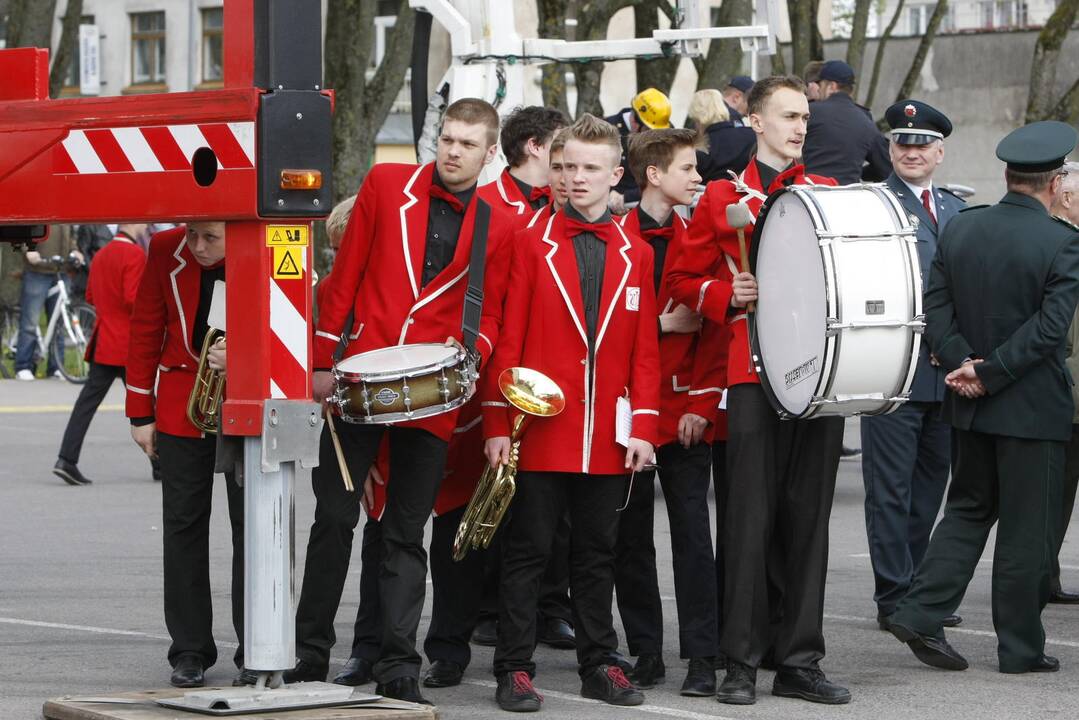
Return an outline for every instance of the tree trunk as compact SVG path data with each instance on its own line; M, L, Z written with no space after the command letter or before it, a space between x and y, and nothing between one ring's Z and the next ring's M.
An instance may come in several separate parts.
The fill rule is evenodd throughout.
M788 10L792 42L792 66L793 72L800 74L807 63L813 59L814 29L816 18L814 14L815 0L788 0Z
M1027 123L1045 119L1048 115L1055 90L1060 52L1067 35L1079 12L1079 0L1060 0L1056 9L1047 21L1038 37L1031 64L1030 89L1025 119Z
M822 34L820 30L819 13L820 0L812 0L811 14L810 57L811 60L823 60L824 56L824 43ZM801 74L802 68L798 68L798 74Z
M1065 95L1060 100L1049 114L1047 119L1053 119L1068 123L1074 126L1079 124L1079 80L1078 78Z
M56 53L53 59L49 77L49 91L50 97L57 97L63 86L63 82L78 48L79 27L82 14L83 0L68 0L67 6L62 25L62 31ZM75 78L77 85L80 78Z
M610 19L619 9L637 4L641 0L584 0L578 3L576 15L578 22L576 40L606 40ZM602 118L604 113L600 99L600 85L604 64L602 60L578 64L573 67L577 92L576 118L587 112ZM630 91L623 103L627 106L635 93Z
M872 75L868 90L863 102L866 107L871 107L873 102L878 83L880 71L884 54L885 46L892 35L904 8L905 0L898 0L895 12L878 41L878 45L876 50Z
M326 86L334 89L336 94L333 128L335 202L355 193L373 160L377 134L383 125L403 84L410 58L412 33L415 17L406 0L400 0L396 22L382 61L368 82L367 71L375 46L374 15L376 11L375 4L364 0L330 0L327 11L325 49Z
M737 39L714 39L709 42L708 50L704 58L695 58L694 62L698 75L697 89L722 89L731 76L741 74L744 54ZM751 0L724 0L718 11L718 25L722 27L748 25L751 19Z
M541 86L544 106L560 109L567 117L571 117L568 106L567 89L565 76L568 69L564 63L549 63L542 66ZM537 9L539 21L538 30L539 37L556 39L565 38L566 26L566 0L537 0Z
M56 0L9 0L6 47L28 47L51 48L52 25L56 7Z
M926 31L921 39L917 50L906 77L900 87L895 100L897 102L911 96L914 92L930 48L935 38L938 29L947 12L948 6L948 0L939 0L930 19Z
M870 9L874 0L855 0L855 5L851 33L847 48L846 61L853 69L856 79L861 77L866 44L866 35Z
M636 85L639 91L650 87L658 89L669 95L680 60L679 55L667 58L657 59L639 59L635 60L636 74ZM653 31L659 29L659 13L664 11L661 5L670 10L669 0L645 0L634 5L635 37L642 38L651 37Z

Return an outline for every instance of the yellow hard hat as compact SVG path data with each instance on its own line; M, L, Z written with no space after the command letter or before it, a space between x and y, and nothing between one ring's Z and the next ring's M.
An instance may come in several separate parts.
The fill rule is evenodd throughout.
M665 129L670 127L671 105L667 96L656 88L648 88L636 95L630 104L640 120L650 129Z

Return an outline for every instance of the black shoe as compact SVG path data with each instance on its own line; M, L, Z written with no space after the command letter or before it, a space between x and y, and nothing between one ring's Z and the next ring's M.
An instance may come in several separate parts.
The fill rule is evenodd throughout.
M1079 593L1067 591L1060 589L1051 592L1048 602L1055 604L1079 604Z
M384 697L425 705L432 705L432 703L424 698L420 692L418 683L416 678L406 676L396 679L384 684L380 683L376 686L375 693Z
M861 448L851 448L844 445L843 444L840 456L841 460L848 460L860 457L862 453Z
M725 704L742 705L751 705L756 703L756 692L755 688L756 676L756 669L730 659L725 677L716 694L717 701Z
M1030 668L1029 672L1035 672L1044 673L1057 672L1060 668L1060 664L1057 658L1043 654L1040 659L1036 662L1034 666Z
M955 627L961 624L963 620L962 617L956 614L952 614L945 617L942 621L942 626L947 628L948 627Z
M200 657L193 654L186 654L178 657L170 678L170 684L175 687L182 688L195 688L204 686L204 666Z
M62 459L58 459L55 464L52 472L67 483L74 486L92 484L92 480L83 476L75 464Z
M258 680L258 675L255 671L244 668L240 672L234 679L231 685L235 687L248 686L253 686L257 684Z
M689 662L688 671L680 692L682 696L699 697L715 696L716 690L715 658L691 658Z
M433 662L429 668L423 679L423 686L430 688L440 688L456 686L460 684L463 676L464 668L456 662L441 659Z
M576 649L576 644L574 630L570 624L561 618L548 617L543 620L538 631L538 642L557 649Z
M539 710L543 699L541 695L535 691L529 673L522 671L516 671L497 675L496 702L502 710L512 712L535 712Z
M625 673L630 680L640 688L651 688L665 680L665 667L661 654L647 653L639 656L636 664L629 673Z
M627 679L621 668L611 665L600 665L582 679L581 696L586 698L597 699L612 705L621 706L635 706L643 704L645 698L643 693Z
M923 635L892 620L889 624L889 629L896 638L907 644L918 659L925 664L945 670L966 670L969 666L968 662L944 639L939 639L931 636Z
M494 619L482 619L476 625L471 636L471 643L478 645L492 647L497 646L497 621Z
M283 673L283 683L288 684L299 682L325 682L328 672L328 668L324 666L317 666L302 659L298 661L293 669L287 670Z
M611 653L607 659L607 664L614 665L620 668L627 677L634 671L634 666L628 659L616 650L615 652Z
M372 671L373 667L372 663L364 658L350 657L342 669L333 679L334 684L349 686L357 686L370 683L373 679Z
M848 689L831 682L827 679L822 671L816 668L809 669L803 668L781 667L777 672L773 683L772 694L779 697L796 698L823 704L845 704L850 702L851 694Z

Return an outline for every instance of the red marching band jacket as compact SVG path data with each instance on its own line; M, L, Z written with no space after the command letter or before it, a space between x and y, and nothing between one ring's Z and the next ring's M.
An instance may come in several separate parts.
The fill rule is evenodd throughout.
M199 437L203 434L188 420L186 410L188 399L194 384L200 350L192 347L193 324L198 307L202 268L191 253L186 242L186 227L182 226L153 235L150 244L145 269L139 284L130 325L130 337L126 370L126 415L131 418L154 416L159 431L178 436Z
M708 321L699 333L664 333L659 336L659 348L661 373L659 431L659 446L678 441L678 423L684 414L691 413L701 416L710 422L703 439L707 442L726 438L725 415L718 408L726 383L727 325ZM671 297L668 275L670 266L679 254L686 235L687 222L675 212L673 220L674 234L667 248L665 265L657 298L658 313L671 312L679 303ZM640 212L635 208L620 219L621 227L632 236L640 236ZM720 414L724 421L720 427Z
M485 437L509 436L515 409L508 406L497 387L498 373L506 367L523 366L543 372L559 385L566 397L566 409L557 417L536 419L522 444L519 466L521 470L624 475L625 448L616 443L616 400L627 395L633 410L632 436L656 445L658 440L660 371L651 247L614 224L618 241L608 243L596 333L595 368L589 362L581 288L572 239L566 236L563 213L555 213L545 223L517 232L501 340L482 385ZM587 377L592 377L592 393L586 397Z
M355 312L345 357L395 345L444 342L448 336L460 339L477 198L487 198L478 190L467 208L452 262L425 287L420 288L434 166L385 163L372 166L361 187L334 266L333 279L321 293L318 324L314 339L314 367L331 368L333 355L350 310ZM486 251L483 310L476 348L485 367L499 336L510 254L511 222L497 209L492 212ZM401 424L424 429L447 441L457 426L459 410Z
M96 320L85 358L99 364L114 366L126 366L128 357L131 315L135 304L138 288L147 260L146 252L129 237L119 234L95 255L90 270L86 290L86 300L95 307Z
M803 165L795 165L778 175L769 188L762 188L756 162L751 160L744 172L735 180L720 180L709 183L697 206L681 246L681 251L672 258L670 270L665 273L671 295L676 301L684 303L715 323L729 324L727 372L727 387L742 383L760 383L752 365L745 311L734 312L731 307L733 275L739 271L740 253L736 230L727 224L726 207L733 203L745 204L755 219L767 195L788 184L836 185L833 179L807 174ZM752 225L745 230L747 251L751 251L753 229Z

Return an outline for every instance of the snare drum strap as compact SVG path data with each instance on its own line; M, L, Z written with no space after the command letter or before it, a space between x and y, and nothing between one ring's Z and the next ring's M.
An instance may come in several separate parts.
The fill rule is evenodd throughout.
M480 329L483 301L483 291L486 255L491 208L484 200L477 198L476 205L467 289L465 296L462 325L463 344L468 350L474 352Z

